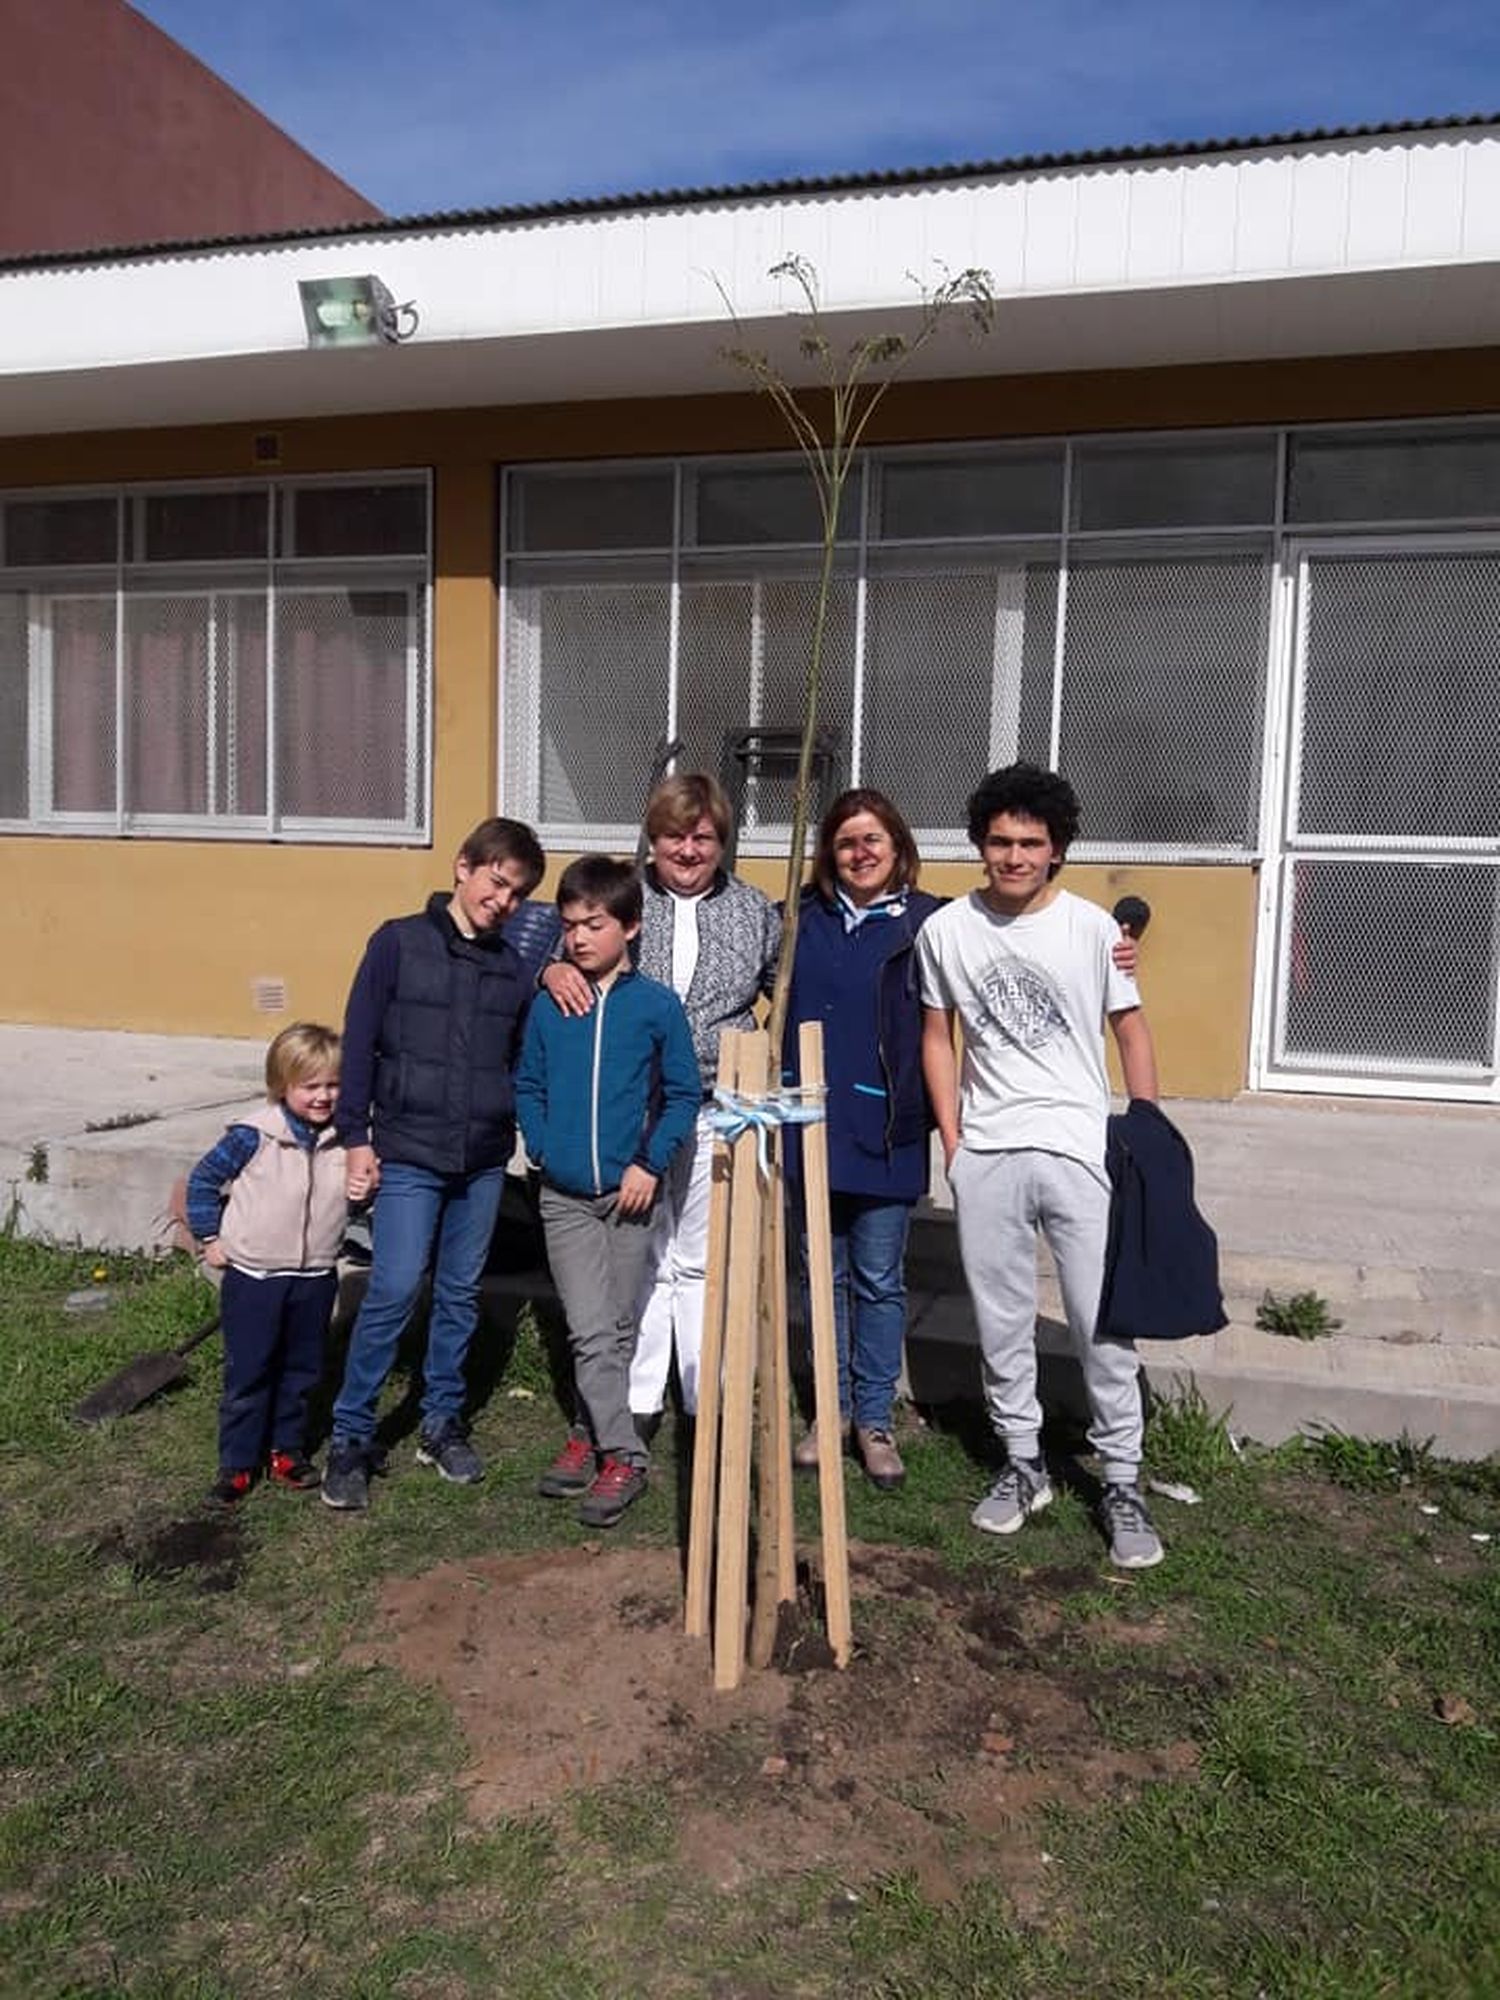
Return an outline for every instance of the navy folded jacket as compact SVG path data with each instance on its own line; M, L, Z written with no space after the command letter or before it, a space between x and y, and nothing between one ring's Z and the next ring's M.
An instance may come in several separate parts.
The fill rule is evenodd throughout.
M1187 1141L1155 1103L1133 1099L1125 1112L1108 1119L1106 1163L1113 1189L1105 1273L1096 1337L1102 1339L1179 1339L1216 1332L1227 1323L1220 1286L1216 1236L1195 1205L1193 1159Z

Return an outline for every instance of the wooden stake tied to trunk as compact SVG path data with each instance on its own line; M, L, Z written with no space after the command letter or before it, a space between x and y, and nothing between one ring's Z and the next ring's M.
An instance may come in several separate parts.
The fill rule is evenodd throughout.
M752 1665L770 1664L782 1603L796 1604L796 1558L790 1447L790 1409L781 1130L785 1107L767 1094L768 1047L764 1033L722 1036L718 1086L746 1121L733 1141L717 1142L710 1200L708 1268L687 1567L685 1626L690 1636L705 1636L710 1624L709 1569L715 1568L712 1613L715 1688L738 1687L744 1671L751 1480L758 1474L756 1593L749 1648ZM826 1137L820 1115L805 1126L804 1149L815 1380L819 1423L823 1566L829 1643L838 1666L847 1664L852 1646L833 1304ZM815 1024L802 1030L803 1098L820 1098L823 1086L821 1029Z

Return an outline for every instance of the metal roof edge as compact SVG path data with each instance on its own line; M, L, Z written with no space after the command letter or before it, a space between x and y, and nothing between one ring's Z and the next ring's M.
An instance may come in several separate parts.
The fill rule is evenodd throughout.
M1271 134L1018 155L1000 159L820 176L803 176L728 185L630 192L526 204L382 217L348 224L200 239L166 239L137 244L34 253L0 260L0 273L128 262L293 244L340 243L374 237L436 233L800 196L834 195L982 180L1013 174L1186 159L1358 139L1407 136L1500 127L1500 112L1453 115L1406 121L1306 128Z

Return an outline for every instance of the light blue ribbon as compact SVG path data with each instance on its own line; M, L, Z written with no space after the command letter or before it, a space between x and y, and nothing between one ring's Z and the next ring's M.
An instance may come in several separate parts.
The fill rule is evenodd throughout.
M712 1131L731 1145L750 1129L756 1131L758 1167L762 1178L770 1178L769 1137L774 1128L787 1125L808 1125L825 1119L824 1090L811 1091L790 1087L753 1099L721 1086L715 1090L712 1104L705 1114Z

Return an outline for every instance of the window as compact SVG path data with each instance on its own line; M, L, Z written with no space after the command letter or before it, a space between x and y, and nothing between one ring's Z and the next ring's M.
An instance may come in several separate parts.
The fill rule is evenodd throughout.
M819 722L834 736L837 782L876 785L902 806L928 855L964 854L963 803L982 772L1021 757L1067 769L1086 801L1088 841L1098 848L1246 851L1256 847L1264 680L1268 651L1275 438L1067 447L1064 443L875 455L850 479L824 642ZM658 747L675 738L681 767L722 770L729 731L799 726L821 548L811 482L800 460L522 470L509 475L505 517L526 545L503 559L504 798L558 843L633 845ZM749 850L774 851L787 837L791 783L777 776L748 786L740 833ZM1096 481L1086 518L1109 522L1107 545L1063 520L1070 480ZM1121 532L1132 513L1141 523L1177 519L1177 539L1153 525L1151 545L1127 546ZM649 515L651 533L674 538L652 554L625 552ZM1238 545L1202 548L1204 521ZM1225 528L1259 512L1259 534ZM678 518L659 512L675 491Z
M427 483L408 475L368 484L326 481L255 487L158 489L60 499L0 498L7 566L0 573L0 816L6 825L54 831L214 832L282 838L411 838L424 832L427 706ZM124 521L124 560L101 562ZM282 553L272 556L271 522L282 521Z

